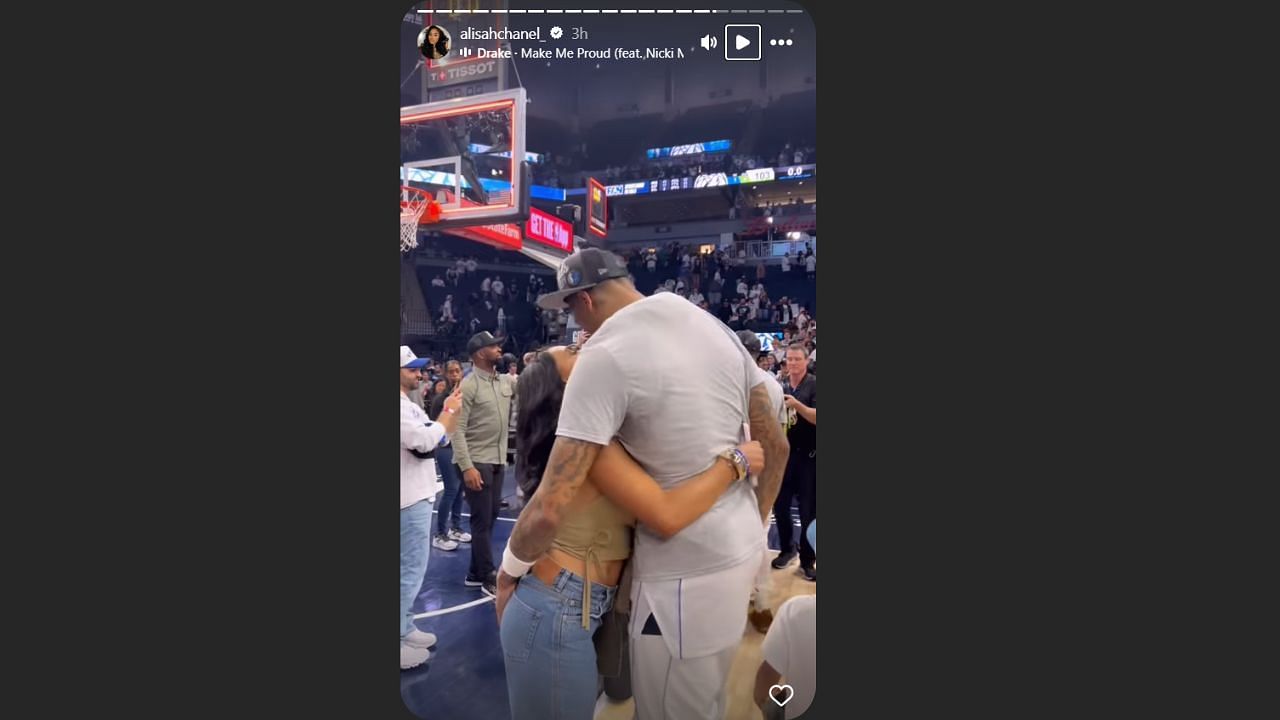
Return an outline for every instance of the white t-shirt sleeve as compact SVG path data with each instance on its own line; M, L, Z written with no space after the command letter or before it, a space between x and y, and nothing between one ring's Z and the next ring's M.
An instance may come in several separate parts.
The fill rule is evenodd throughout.
M413 411L402 403L400 417L401 433L401 448L423 452L429 452L434 450L446 440L446 433L443 426L438 423L429 423L424 415L418 418Z
M618 432L625 418L628 404L628 383L612 355L602 350L592 352L584 350L576 364L565 391L558 423L557 436L582 440L606 446Z
M772 622L762 644L762 654L765 661L784 678L788 676L789 663L789 622L792 615L788 610L788 606L784 604L779 610L779 614Z

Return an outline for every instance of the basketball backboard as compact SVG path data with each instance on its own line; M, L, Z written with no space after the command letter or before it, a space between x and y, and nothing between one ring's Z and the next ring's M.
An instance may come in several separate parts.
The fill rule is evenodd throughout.
M519 171L525 155L525 89L517 89L456 98L401 108L401 184L426 191L440 204L440 220L426 225L432 229L524 222L528 215L528 178Z

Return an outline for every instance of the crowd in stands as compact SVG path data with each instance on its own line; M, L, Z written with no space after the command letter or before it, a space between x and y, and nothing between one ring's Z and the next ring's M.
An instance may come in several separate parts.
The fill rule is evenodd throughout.
M747 260L723 249L702 255L696 247L673 242L653 251L641 250L620 253L626 258L637 288L646 295L667 292L678 294L719 318L733 329L775 334L781 356L788 341L816 342L816 256L808 246L786 254L779 265L767 265L759 260ZM537 296L554 288L554 278L542 272L496 271L481 269L477 256L454 257L449 267L421 266L416 269L434 326L434 355L442 361L454 357L472 334L487 329L506 339L503 350L518 355L546 344L568 340L567 316L561 312L540 310L535 304Z
M437 339L456 345L464 344L466 338L482 330L490 330L511 341L510 347L503 348L514 351L539 340L545 335L541 313L537 311L535 302L538 295L547 291L554 280L538 273L498 272L479 270L476 257L456 259L453 265L440 272L439 268L421 267L419 272L428 306L432 314Z
M609 166L600 171L596 179L606 184L615 184L655 179L690 177L714 173L737 174L753 169L812 163L816 161L815 147L786 142L776 153L753 154L733 153L703 153L655 159L641 158L622 166Z
M732 329L772 334L774 339L770 372L781 372L787 344L793 341L804 342L812 355L816 350L816 255L810 246L784 255L781 266L769 266L762 262L746 263L722 249L703 255L694 247L672 242L658 249L624 252L637 289L646 294L670 292L680 295L718 318ZM774 288L773 296L766 286Z
M776 150L757 154L724 152L702 153L652 159L640 156L628 163L592 169L585 165L590 163L580 151L556 154L544 153L542 162L530 165L534 184L549 187L582 187L588 174L606 185L657 179L691 177L713 173L738 174L752 169L812 163L817 160L814 146L787 142Z
M415 270L432 323L431 334L418 338L431 347L414 348L422 356L445 360L463 355L466 339L480 330L489 330L505 338L504 350L515 353L540 342L547 335L542 316L534 304L538 295L553 288L556 279L543 266L518 254L447 236L425 239L414 252L418 256L434 259L432 263L416 265Z

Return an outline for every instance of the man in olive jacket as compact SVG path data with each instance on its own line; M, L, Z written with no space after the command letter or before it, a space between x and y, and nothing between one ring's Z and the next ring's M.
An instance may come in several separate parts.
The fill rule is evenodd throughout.
M507 458L508 428L517 379L509 374L496 372L496 365L502 357L501 340L486 331L475 334L468 342L467 350L473 362L472 372L462 381L462 405L453 437L454 461L463 479L464 489L471 512L472 541L470 566L464 585L478 587L486 594L496 596L496 566L493 559L492 531L500 510Z

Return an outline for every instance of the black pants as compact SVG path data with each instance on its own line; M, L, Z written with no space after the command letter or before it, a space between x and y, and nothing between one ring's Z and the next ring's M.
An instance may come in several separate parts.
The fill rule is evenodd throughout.
M470 526L472 536L469 575L474 578L484 580L497 569L493 558L492 541L493 529L501 508L502 492L505 475L505 465L475 463L474 467L480 473L483 483L482 490L473 490L464 483L465 496L471 511ZM461 477L462 469L455 467Z
M809 544L805 533L809 525L816 517L816 457L803 450L793 450L790 455L782 484L774 506L774 514L782 553L793 551L793 517L791 509L793 498L798 497L801 526L799 555L801 567L813 568L815 559L815 551Z

